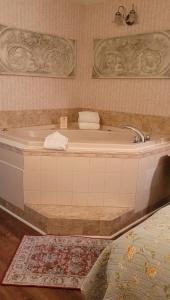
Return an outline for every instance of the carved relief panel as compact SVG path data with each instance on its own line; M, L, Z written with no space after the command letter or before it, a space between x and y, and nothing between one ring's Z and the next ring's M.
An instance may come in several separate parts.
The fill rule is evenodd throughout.
M41 76L51 77L66 78L72 78L75 74L75 40L70 39L66 39L58 36L46 34L38 33L30 31L20 29L10 28L6 26L0 25L0 74L11 74L20 75Z
M121 37L117 37L105 39L94 39L94 62L92 78L96 78L137 78L135 77L144 78L170 78L170 30L163 32L150 33Z

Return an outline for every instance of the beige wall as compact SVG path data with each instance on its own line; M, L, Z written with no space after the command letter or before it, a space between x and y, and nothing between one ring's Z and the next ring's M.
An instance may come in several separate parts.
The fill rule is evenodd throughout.
M0 0L0 23L13 27L17 27L30 30L58 35L78 40L80 29L78 25L80 22L81 15L79 6L71 4L70 0ZM71 107L75 106L75 102L77 99L77 89L78 79L61 79L37 77L11 76L0 75L0 111L9 110L41 109ZM80 54L79 47L76 51ZM79 77L77 69L77 78Z
M84 41L84 50L82 51L83 61L81 68L84 78L80 96L81 102L79 106L100 109L147 114L170 116L170 79L91 79L93 59L93 38L103 38L149 32L160 31L170 29L170 0L136 0L132 1L128 0L105 0L104 3L94 5L86 7L86 21L84 24L85 40L81 39L81 44ZM137 25L131 26L118 26L112 22L112 12L115 12L120 4L125 5L130 11L132 2L134 3L138 13L139 21Z
M170 79L91 79L93 59L93 38L101 37L105 38L115 36L165 30L170 28L169 22L170 18L170 0L133 0L139 16L139 24L132 26L118 26L112 23L112 12L116 10L120 4L125 5L130 10L132 1L128 0L106 0L102 3L91 5L81 6L74 1L68 0L0 0L0 17L1 23L11 26L49 33L76 39L77 41L77 74L75 79L62 79L35 77L13 76L0 76L0 111L13 110L44 109L78 107L86 107L95 109L99 109L166 116L170 116Z

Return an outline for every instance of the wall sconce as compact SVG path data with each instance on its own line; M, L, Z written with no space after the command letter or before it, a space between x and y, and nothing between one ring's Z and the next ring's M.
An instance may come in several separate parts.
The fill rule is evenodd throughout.
M137 20L137 16L136 12L134 8L134 4L132 4L132 8L127 15L126 10L126 8L122 5L119 6L117 12L115 14L114 18L114 22L118 25L123 25L123 23L126 23L127 25L131 25L135 24Z

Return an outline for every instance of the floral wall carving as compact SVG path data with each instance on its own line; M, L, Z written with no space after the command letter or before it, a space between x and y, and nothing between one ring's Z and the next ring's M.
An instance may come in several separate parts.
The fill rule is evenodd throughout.
M70 39L66 39L58 36L48 34L44 34L21 29L11 28L0 24L0 74L11 74L20 75L41 76L51 77L66 78L70 78L74 77L75 73L75 40Z
M103 39L94 39L94 62L92 78L96 78L137 78L135 77L144 78L170 78L170 30L167 31L134 35L130 36L118 37Z

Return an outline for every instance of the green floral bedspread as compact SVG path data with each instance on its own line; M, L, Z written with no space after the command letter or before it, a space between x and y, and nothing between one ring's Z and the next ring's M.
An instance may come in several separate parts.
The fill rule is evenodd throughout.
M82 291L86 300L159 300L170 299L170 204L167 206L162 208L148 219L116 240L102 252L102 253L91 270L83 284Z

